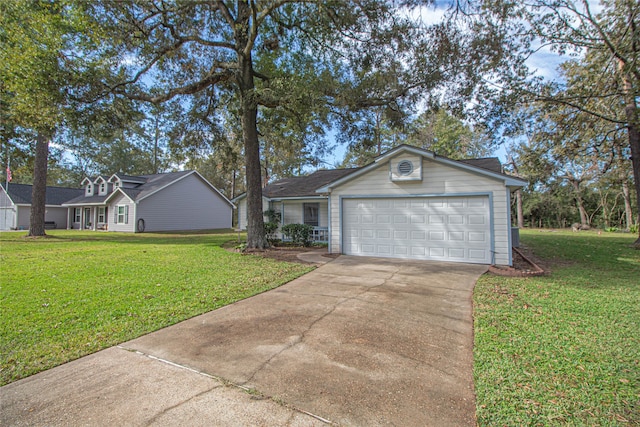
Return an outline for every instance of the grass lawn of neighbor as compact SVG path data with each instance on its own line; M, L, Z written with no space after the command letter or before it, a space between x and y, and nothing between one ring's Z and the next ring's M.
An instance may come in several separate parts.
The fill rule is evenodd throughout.
M474 354L474 373L477 398L477 417L479 426L615 426L640 425L640 251L630 247L637 236L629 234L609 233L536 230L521 230L521 242L549 267L551 274L542 277L512 278L484 275L476 285L474 293L475 343Z
M12 232L0 233L0 385L6 384L60 364L117 344L281 285L311 270L310 266L229 252L221 247L225 242L238 239L237 234L230 232L179 234L134 234L55 230L47 232L48 238L26 239L24 233Z

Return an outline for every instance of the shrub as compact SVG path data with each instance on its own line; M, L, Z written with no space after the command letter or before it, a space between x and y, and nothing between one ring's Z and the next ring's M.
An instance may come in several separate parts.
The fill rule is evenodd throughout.
M313 226L305 224L287 224L282 227L282 233L287 237L292 240L293 244L300 244L306 247L310 246L311 244L313 230Z
M279 240L276 235L277 230L279 225L277 222L266 222L264 224L265 236L267 241L271 246Z
M265 237L267 241L270 245L273 245L279 241L280 239L277 238L276 233L280 223L281 219L281 213L271 209L268 210L263 213L270 220L264 223Z
M637 224L633 224L635 225L631 225L629 229L631 233L637 234L638 233L639 225Z
M268 223L273 223L280 224L281 220L281 213L274 210L275 209L270 209L265 211L264 210L264 214L268 219Z

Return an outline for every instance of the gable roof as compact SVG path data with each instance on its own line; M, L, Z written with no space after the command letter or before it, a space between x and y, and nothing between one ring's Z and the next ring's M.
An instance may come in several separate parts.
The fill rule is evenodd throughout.
M144 175L133 177L115 174L112 177L117 175L119 178L123 178L123 181L141 183L135 188L126 188L128 189L117 188L122 191L133 201L137 200L153 193L163 188L167 185L189 174L194 173L194 171L181 171L179 172L174 172L148 175ZM66 202L65 205L76 205L103 204L117 192L115 190L112 194L88 196L81 195Z
M506 186L516 188L525 186L527 182L520 178L503 173L501 165L497 158L470 159L462 160L453 160L443 156L440 156L431 151L416 147L403 144L390 150L375 158L373 162L359 169L316 190L317 193L328 193L332 189L377 167L382 163L392 158L402 152L407 152L427 158L433 161L438 162L503 181Z
M45 205L61 205L67 201L85 193L83 189L63 187L47 186L45 196ZM14 204L19 204L30 205L32 202L32 185L26 184L8 184L8 195ZM6 183L2 183L2 188L6 190Z
M108 202L116 193L122 193L135 203L160 191L178 181L191 175L198 177L207 186L233 208L235 208L232 202L227 199L220 191L211 184L201 175L196 171L189 170L185 171L167 173L150 175L142 175L138 177L133 177L144 181L144 183L134 188L119 187L106 197L105 202Z

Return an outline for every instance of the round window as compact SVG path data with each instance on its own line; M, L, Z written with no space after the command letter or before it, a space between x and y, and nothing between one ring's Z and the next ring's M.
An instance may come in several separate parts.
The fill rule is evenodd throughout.
M407 160L403 160L401 161L400 161L397 167L398 173L402 176L406 176L410 175L413 171L413 166L411 161Z

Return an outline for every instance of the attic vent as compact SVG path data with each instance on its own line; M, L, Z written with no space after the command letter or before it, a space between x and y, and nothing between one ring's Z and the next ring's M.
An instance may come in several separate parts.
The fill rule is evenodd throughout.
M398 164L397 168L399 175L403 176L407 176L411 174L413 171L413 165L411 161L407 160L403 160Z

